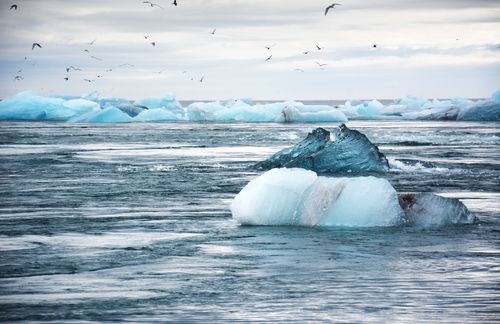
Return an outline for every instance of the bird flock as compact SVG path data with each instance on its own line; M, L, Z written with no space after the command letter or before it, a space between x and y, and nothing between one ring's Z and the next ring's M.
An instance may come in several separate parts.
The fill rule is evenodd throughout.
M93 55L90 48L96 43L97 39L93 39L91 42L87 43L88 47L83 49L82 51L87 54L90 59L97 61L104 61L103 58ZM63 80L68 81L72 78L70 74L74 72L80 72L84 69L72 65L65 68L66 74L63 78ZM265 59L265 62L269 62L273 57L272 50L277 46L276 42L272 44L263 47L268 51L268 55ZM131 68L135 66L128 63L124 63L114 67L109 67L105 69L105 73L109 73L118 68ZM314 49L309 49L302 52L302 55L308 55L314 51L320 52L325 48L315 43ZM149 1L142 1L142 4L152 8L157 8L163 10L166 9L157 3ZM100 73L95 76L95 78L83 78L84 82L92 83L99 79L104 77L104 73ZM333 3L325 8L324 15L327 16L330 11L341 5L340 3ZM156 47L158 41L151 39L151 36L146 34L144 38L152 47ZM14 77L15 82L24 80L24 76L21 75L23 69L19 69ZM43 45L37 42L33 42L31 48L32 51L43 49ZM328 64L315 61L315 62L319 69L324 70ZM190 80L194 81L195 79L202 83L205 81L205 75L198 78L191 76ZM16 4L12 4L9 10L17 11L20 7ZM217 28L214 28L209 34L216 37ZM158 71L153 71L154 74L161 74L167 70L163 69ZM293 70L302 73L306 70L298 67ZM178 6L177 0L175 0L170 4L176 7ZM187 74L187 71L183 71L182 74ZM374 43L373 48L378 47ZM29 58L25 57L26 61Z

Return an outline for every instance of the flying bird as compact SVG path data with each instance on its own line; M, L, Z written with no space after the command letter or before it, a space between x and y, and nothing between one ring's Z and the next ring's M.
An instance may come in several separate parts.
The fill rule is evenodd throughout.
M128 63L124 63L126 64L122 64L117 67L134 67L136 66Z
M148 39L149 36L148 35L144 35L144 38L147 39Z
M155 71L152 73L156 74L160 74L164 72L165 71L167 70L165 69L159 71Z
M309 51L306 51L302 53L305 55L309 54Z
M177 6L177 0L174 0L172 4L172 5Z
M377 48L377 45L375 44L374 43L373 48Z
M322 47L321 47L316 44L316 48L319 50L322 50L324 48Z
M67 81L69 80L69 77L64 77L64 80Z
M88 44L92 46L95 42L96 40L96 39L95 39Z
M91 83L89 82L94 82L95 80L86 79L82 79L85 81Z
M211 32L212 36L213 34L214 36L217 29L216 28Z
M321 67L326 66L329 64L323 63L323 64L319 62L316 61L315 63L321 68Z
M151 45L154 46L157 44L155 42L151 42Z
M19 81L24 79L25 78L19 75L18 75L14 77L14 80Z
M148 4L152 7L156 7L155 6L160 8L163 9L164 9L163 7L155 3L153 3L149 1L143 1L144 4Z
M199 82L203 82L204 78L204 76L202 76L200 80L199 81Z
M88 49L84 49L83 51L89 53L89 50Z
M11 5L9 10L13 10L11 9L17 10L18 6L19 5L14 4L12 5Z
M274 55L270 55L265 61L269 61L272 57Z
M69 66L71 67L67 67L66 70L68 72L70 71L68 70L81 71L83 70L80 68L78 68L73 66Z
M264 49L265 47L268 51L269 50L277 44L274 44L270 46L264 46Z
M100 61L102 61L102 59L98 57L94 56L90 56L90 58Z
M42 47L39 43L33 43L32 45L32 49L33 51L35 47L43 48Z
M22 69L19 69L17 72L18 74L22 72Z
M342 4L336 3L331 4L330 6L326 7L325 12L325 16L327 15L330 9L334 9L336 5L337 6Z
M99 75L98 73L97 78L102 78L103 77L100 73Z
M297 68L294 70L300 72L305 72L303 69Z
M113 71L113 70L111 67L110 69L106 69L105 72L109 72Z

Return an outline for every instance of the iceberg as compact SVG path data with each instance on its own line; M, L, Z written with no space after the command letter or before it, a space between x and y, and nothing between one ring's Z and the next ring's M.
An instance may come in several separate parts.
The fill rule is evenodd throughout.
M134 117L133 120L137 122L143 122L164 121L176 121L180 119L178 116L169 110L162 108L158 108L154 109L144 110Z
M163 97L148 97L135 101L134 104L145 107L148 109L156 109L161 108L169 111L174 114L178 116L179 119L183 118L185 114L185 111L181 104L176 100L175 96L171 95L167 95Z
M365 135L342 124L331 133L322 128L318 128L308 134L306 138L292 147L283 150L276 153L264 161L260 162L255 165L256 169L268 170L274 168L286 167L291 168L295 167L302 168L322 173L351 172L357 173L362 172L385 172L389 170L389 165L387 159L378 149Z
M477 220L458 199L441 197L432 193L398 194L387 180L371 176L349 178L345 177L333 178L318 176L315 172L297 168L273 169L250 181L236 196L230 205L232 216L241 225L296 226L315 226L326 227L335 226L358 227L393 226L412 226L426 228L465 224L475 224Z
M193 103L187 107L187 113L190 121L249 122L272 122L289 123L298 122L302 123L317 122L344 122L348 120L342 112L337 110L333 107L325 105L305 105L299 102L291 101L280 102L276 103L252 105L245 101L239 100L222 102L220 101L206 103L200 102Z
M400 194L399 199L401 207L405 210L407 224L409 225L428 228L448 225L469 224L473 224L477 222L477 218L469 212L465 205L457 199L453 198L445 198L432 193L419 193L417 194Z
M492 100L487 100L476 103L475 104L460 111L457 116L457 120L470 121L500 121L500 101L491 99Z
M77 99L65 100L60 98L42 97L30 92L22 92L13 97L0 102L0 120L14 120L37 121L64 121L70 118L84 114L94 110L99 107L96 103L83 99Z
M69 122L88 123L116 123L131 122L132 118L127 114L115 107L107 107L109 108L96 110L75 118L70 119Z
M327 178L318 176L315 172L302 169L291 169L283 168L268 171L252 181L238 193L231 205L231 211L234 219L243 225L287 225L310 226L392 226L404 223L404 212L399 203L397 193L387 180L373 177L343 178Z

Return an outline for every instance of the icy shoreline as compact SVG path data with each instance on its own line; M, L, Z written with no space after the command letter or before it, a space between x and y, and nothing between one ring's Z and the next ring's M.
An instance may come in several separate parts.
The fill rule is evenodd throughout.
M500 121L500 89L488 99L474 101L469 99L431 100L408 96L385 105L376 100L367 101L351 100L337 106L323 105L309 105L294 101L287 101L263 104L255 104L249 99L206 102L195 102L184 107L172 94L161 97L150 97L137 100L133 102L127 99L111 97L101 97L96 93L79 97L71 96L58 96L44 97L31 92L22 92L0 102L0 120L41 121L61 121L81 123L106 123L175 121L184 122L250 122L303 123L326 122L345 122L349 120L453 120L476 121Z

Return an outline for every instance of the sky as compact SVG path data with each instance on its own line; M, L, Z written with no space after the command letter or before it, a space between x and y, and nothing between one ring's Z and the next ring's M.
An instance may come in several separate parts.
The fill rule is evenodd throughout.
M500 88L500 0L338 0L341 4L324 16L324 9L334 1L325 0L177 0L178 6L173 6L170 0L153 0L162 7L152 7L141 0L0 0L0 99L28 89L40 94L69 94L78 95L97 91L103 96L116 96L131 99L172 94L181 100L211 100L235 98L250 98L264 100L392 99L410 95L431 98L449 98L454 97L485 98ZM70 65L82 70L65 72ZM31 49L34 42L40 43L42 48ZM8 8L17 3L18 10Z

